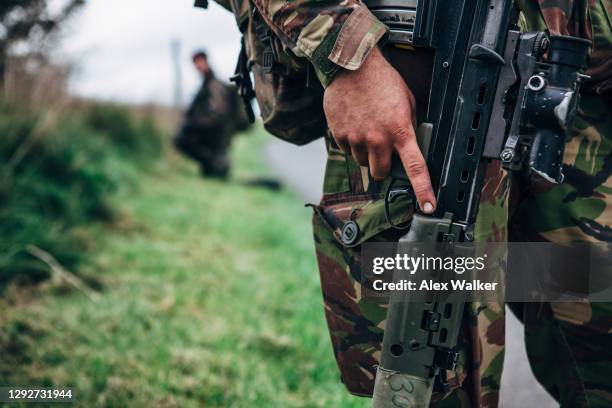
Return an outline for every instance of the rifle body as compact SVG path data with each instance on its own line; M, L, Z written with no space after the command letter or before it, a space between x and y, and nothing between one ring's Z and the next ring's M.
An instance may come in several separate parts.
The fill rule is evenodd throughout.
M426 158L433 186L437 194L437 208L433 215L415 214L409 232L398 242L398 253L415 248L415 243L447 242L455 253L469 251L467 243L471 241L487 164L490 160L501 159L506 169L517 170L525 165L554 182L560 182L565 129L570 124L577 105L581 70L585 65L589 42L571 37L559 37L558 53L551 48L550 55L563 54L546 65L542 60L549 43L545 33L520 34L514 25L516 9L513 0L394 0L368 0L367 4L375 15L391 27L390 41L435 49L435 60L426 123L420 129L427 129ZM373 407L428 407L434 387L446 388L446 371L455 367L457 356L456 349L465 303L459 295L434 293L431 299L416 299L413 291L392 292L389 304L380 365L377 372L373 400ZM408 180L399 162L395 161L392 173L394 178ZM562 119L554 114L559 104L573 107ZM386 199L405 192L391 187ZM553 98L553 102L546 108L541 102Z

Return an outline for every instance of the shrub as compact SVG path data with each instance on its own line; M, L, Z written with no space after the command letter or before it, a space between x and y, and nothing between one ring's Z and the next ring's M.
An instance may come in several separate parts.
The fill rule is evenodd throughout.
M162 137L150 119L136 120L128 115L125 107L109 104L93 104L86 109L85 116L86 125L92 129L103 134L121 153L132 156L132 158L139 157L145 162L149 159L159 157L162 149Z
M127 109L112 105L96 104L83 105L50 121L47 114L24 112L6 103L0 103L0 287L15 279L24 282L38 281L48 276L48 268L25 251L28 245L35 245L50 253L62 264L70 269L76 268L92 245L92 239L79 227L95 221L112 221L114 213L108 198L123 185L134 186L138 173L160 156L162 148L161 136L149 119L135 120Z

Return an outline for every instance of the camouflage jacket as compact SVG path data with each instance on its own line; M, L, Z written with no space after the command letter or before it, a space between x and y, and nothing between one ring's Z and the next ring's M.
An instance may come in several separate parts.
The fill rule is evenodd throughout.
M326 87L340 68L355 70L359 68L372 49L385 35L387 27L373 16L364 4L357 0L329 0L325 1L309 0L251 0L267 23L286 47L299 57L305 57L311 62L322 84ZM594 42L591 62L588 73L592 78L586 85L586 90L601 94L612 90L612 0L516 0L523 13L529 29L547 30L554 34L572 35L590 39ZM218 2L228 9L232 9L237 16L241 14L240 9L247 5L245 0L240 6L233 5L231 0L221 0Z
M387 32L387 27L375 18L365 5L358 0L329 0L325 1L307 0L252 0L263 19L285 46L298 57L305 58L311 62L318 77L325 87L340 68L355 70L359 68L370 52ZM237 17L241 14L242 5L236 5L229 3ZM227 8L227 1L221 0L220 4Z

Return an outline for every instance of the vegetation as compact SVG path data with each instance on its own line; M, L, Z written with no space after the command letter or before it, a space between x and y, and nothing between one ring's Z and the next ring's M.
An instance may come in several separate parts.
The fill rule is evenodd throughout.
M34 187L23 187L21 195L37 194L30 202L62 202L43 206L54 221L43 228L34 227L35 220L24 222L41 239L32 241L15 234L22 244L34 242L79 276L96 292L93 297L59 279L28 287L11 284L0 303L0 383L12 384L74 387L79 406L331 407L363 407L369 401L348 395L341 385L325 323L310 229L310 212L290 192L274 192L236 182L223 183L201 179L195 167L169 153L153 167L145 159L158 148L137 139L146 125L116 118L114 107L97 107L75 120L66 121L58 140L44 153L30 154L29 161L38 156L41 164L25 166L26 157L16 169L17 180L31 180ZM235 180L268 175L258 153L266 137L259 129L252 135L238 139L234 148ZM39 271L49 270L45 263L24 253L12 261ZM1 213L19 212L18 221L35 215L16 200ZM79 245L90 246L86 261L78 252ZM123 143L127 122L134 133ZM11 127L30 131L25 120ZM109 133L104 123L119 127ZM144 164L137 164L130 158L140 156ZM117 188L130 179L131 188ZM99 285L90 285L94 276Z
M365 407L369 401L349 396L341 385L325 322L310 230L310 212L289 191L271 191L239 181L269 175L259 153L266 137L261 129L237 140L233 152L236 169L229 183L201 179L196 168L164 148L164 134L174 127L173 112L74 100L66 91L71 66L48 61L52 34L85 0L10 0L0 5L0 385L73 387L77 406L310 407Z
M8 59L14 54L15 48L21 47L20 54L26 53L41 60L45 60L45 50L49 42L49 35L58 31L65 20L84 4L85 0L3 0L0 4L0 85L4 82Z
M93 221L110 221L115 212L109 202L110 196L122 186L136 185L139 170L148 166L161 155L161 136L149 119L136 120L123 108L111 105L91 104L71 107L70 113L58 114L48 111L33 112L28 110L21 110L12 104L4 103L0 106L0 201L0 289L14 279L22 283L39 281L49 276L48 266L43 264L27 250L33 247L40 248L52 254L63 265L69 269L75 269L94 245L95 237L82 227Z

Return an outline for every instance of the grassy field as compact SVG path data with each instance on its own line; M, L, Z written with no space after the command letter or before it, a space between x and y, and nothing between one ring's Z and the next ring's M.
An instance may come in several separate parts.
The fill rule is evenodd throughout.
M324 319L310 227L310 212L292 192L273 192L240 184L235 180L268 174L260 155L264 137L240 137L234 147L234 181L226 184L199 178L196 167L173 155L141 178L138 192L120 192L113 198L120 211L119 220L112 226L100 224L88 228L99 238L93 257L78 272L91 285L98 281L98 296L91 299L60 280L52 280L35 288L9 289L0 303L0 384L58 386L73 386L81 406L324 407L366 407L369 401L349 396L340 383Z

